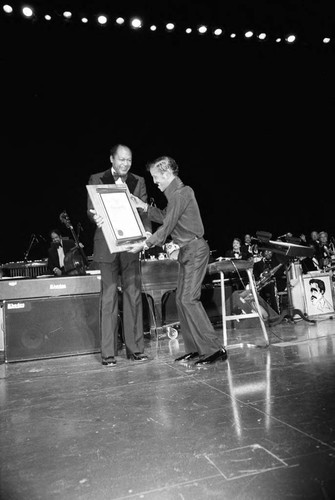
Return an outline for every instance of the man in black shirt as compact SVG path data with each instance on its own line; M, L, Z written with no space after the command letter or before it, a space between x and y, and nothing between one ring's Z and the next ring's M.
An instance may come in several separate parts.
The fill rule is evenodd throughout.
M179 169L175 160L167 156L163 156L148 164L148 169L152 175L153 181L165 195L168 203L164 210L151 206L134 196L131 197L137 208L144 210L151 221L160 224L159 228L143 243L135 244L128 248L130 252L135 253L154 246L164 244L168 236L171 236L174 243L180 247L178 256L179 268L176 295L176 304L186 353L174 361L183 362L198 358L194 365L201 366L227 359L227 352L222 346L200 300L202 283L206 273L210 255L209 247L204 238L204 229L198 205L192 188L184 185L178 175Z

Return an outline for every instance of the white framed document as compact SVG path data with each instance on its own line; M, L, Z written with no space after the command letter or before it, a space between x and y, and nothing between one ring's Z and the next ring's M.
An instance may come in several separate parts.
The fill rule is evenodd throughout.
M94 208L97 213L103 217L104 222L101 228L111 253L121 252L126 250L132 244L137 243L146 239L145 230L138 212L131 200L129 191L127 185L107 184L101 184L97 185L87 185L86 187Z

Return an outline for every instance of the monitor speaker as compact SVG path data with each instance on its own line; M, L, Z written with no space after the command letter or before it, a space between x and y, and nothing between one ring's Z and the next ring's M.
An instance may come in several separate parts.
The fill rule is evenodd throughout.
M43 358L50 358L99 352L101 344L100 340L99 317L99 306L100 294L94 294L72 295L55 297L15 300L7 300L3 302L4 355L6 362L25 361Z

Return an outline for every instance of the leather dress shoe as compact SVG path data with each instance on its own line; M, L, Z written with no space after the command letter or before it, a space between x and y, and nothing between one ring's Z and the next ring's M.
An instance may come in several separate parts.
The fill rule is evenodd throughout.
M111 356L113 357L102 358L102 365L109 366L114 366L116 365L116 361L115 357Z
M195 365L202 365L215 363L217 361L223 361L227 359L228 355L227 356L227 351L223 348L210 355L201 357L197 362L196 360Z
M138 361L142 362L148 360L148 356L142 353L133 353L126 356L132 361Z
M191 360L191 359L199 357L199 356L198 352L192 352L183 355L175 359L175 362L186 361Z

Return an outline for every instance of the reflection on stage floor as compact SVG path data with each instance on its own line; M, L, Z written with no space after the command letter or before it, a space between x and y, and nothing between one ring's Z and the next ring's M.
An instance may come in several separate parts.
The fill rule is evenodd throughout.
M233 499L239 500L330 499L335 497L335 322L330 316L310 324L303 320L283 322L268 329L270 346L262 348L251 346L263 338L261 327L243 328L238 323L227 330L230 346L228 361L200 368L192 364L174 364L174 357L184 352L181 334L174 340L161 335L146 338L146 351L150 356L150 361L140 364L128 361L122 349L116 367L108 368L101 365L99 353L22 362L0 364L1 446L1 499L114 500L118 499L175 500ZM216 327L216 333L222 338L222 327Z

